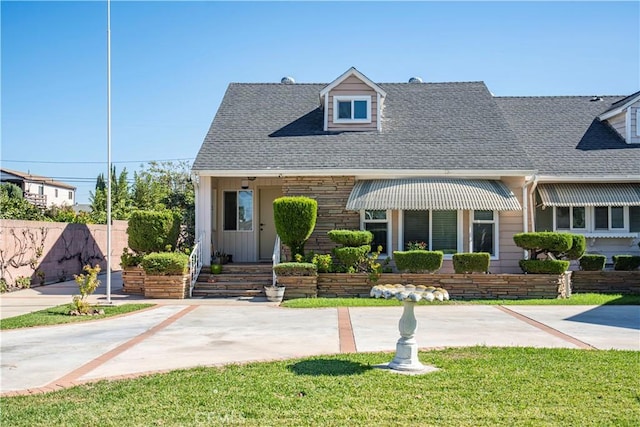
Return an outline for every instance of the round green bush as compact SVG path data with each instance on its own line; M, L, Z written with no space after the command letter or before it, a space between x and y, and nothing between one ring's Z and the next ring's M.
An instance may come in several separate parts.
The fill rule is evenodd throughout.
M338 244L340 244L346 247L357 247L365 245L369 245L373 240L373 235L370 231L356 230L332 230L328 232L328 236L330 240Z
M353 268L355 269L359 264L365 261L367 255L371 250L371 245L363 245L358 247L344 247L334 248L333 251L335 258L348 269Z
M485 273L489 271L490 257L490 253L480 252L475 253L457 253L453 255L452 260L455 273L460 274L477 272L480 273Z
M604 269L606 261L606 256L597 254L584 254L579 260L580 269L584 271L601 271Z
M394 251L393 256L397 269L402 272L419 273L430 273L438 271L442 267L443 257L444 255L442 251L411 250L413 251Z
M274 214L274 219L277 233L283 243L290 248L292 257L298 254L304 256L304 244L310 236L315 227L317 216L317 201L307 197L281 197L274 200L273 204Z
M189 256L183 253L175 252L161 252L159 253L151 253L143 257L141 264L146 274L151 275L182 275L188 273Z
M166 251L169 246L172 250L176 247L180 229L180 217L170 210L160 211L136 210L131 215L129 219L127 231L128 235L128 247L139 254L145 254Z
M523 272L533 274L561 274L567 271L569 267L570 262L563 260L548 260L520 260L519 265Z

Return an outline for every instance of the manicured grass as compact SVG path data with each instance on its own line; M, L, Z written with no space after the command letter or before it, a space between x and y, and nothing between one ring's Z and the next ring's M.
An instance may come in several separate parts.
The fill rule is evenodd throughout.
M640 295L601 294L587 293L582 294L573 294L569 299L523 299L515 300L493 299L461 300L454 300L442 302L434 302L429 304L439 304L458 305L473 304L496 305L614 305L640 305ZM347 307L399 306L403 303L394 299L389 300L372 298L305 298L285 301L282 303L282 307L296 308Z
M95 383L47 394L5 398L1 400L1 424L15 426L87 426L139 426L232 425L255 426L395 426L406 425L435 426L555 425L605 426L640 425L638 406L639 385L637 381L638 351L592 351L565 349L501 348L473 347L420 352L422 362L439 367L440 371L420 376L400 375L371 367L391 360L393 354L365 353L317 357L288 361L185 370L128 380Z
M126 304L114 306L101 306L100 308L105 310L105 315L89 316L69 316L70 304L65 304L46 309L0 320L0 330L12 329L29 327L61 324L83 322L110 317L139 310L153 306L155 304Z

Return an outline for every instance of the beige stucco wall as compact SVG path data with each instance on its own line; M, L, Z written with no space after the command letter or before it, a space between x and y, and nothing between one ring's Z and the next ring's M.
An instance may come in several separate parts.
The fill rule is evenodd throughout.
M32 277L32 283L37 283L37 277L34 271L41 270L45 273L46 283L54 282L62 279L68 280L73 278L73 274L78 274L82 272L82 267L87 264L99 264L104 272L106 268L106 257L107 235L106 225L61 223L33 221L2 220L0 226L0 250L2 254L0 259L7 264L12 257L19 265L32 258L36 258L34 269L27 265L18 267L7 266L5 273L6 279L10 284L18 276ZM127 244L127 221L114 221L112 228L111 259L112 270L120 270L120 257ZM35 256L34 250L43 242L43 251L40 257ZM35 246L30 239L35 241Z

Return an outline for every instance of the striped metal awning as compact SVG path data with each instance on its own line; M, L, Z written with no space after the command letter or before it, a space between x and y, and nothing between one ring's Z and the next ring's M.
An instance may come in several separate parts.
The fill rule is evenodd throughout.
M605 183L607 184L595 183L591 184L585 183L580 184L574 183L558 183L556 184L542 184L538 185L538 191L543 206L640 206L640 184L622 183Z
M351 210L462 210L521 210L520 204L515 196L502 182L494 180L439 178L409 178L405 179L393 179L365 180L357 181L347 202L346 209Z

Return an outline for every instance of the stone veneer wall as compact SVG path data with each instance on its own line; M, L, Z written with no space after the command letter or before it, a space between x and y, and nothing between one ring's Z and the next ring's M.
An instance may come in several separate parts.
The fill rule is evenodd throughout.
M318 297L369 297L370 288L375 284L408 284L432 286L445 288L449 293L451 298L464 299L508 299L531 298L560 298L570 295L571 271L564 275L530 274L385 274L375 283L370 282L367 274L318 273Z
M573 271L572 288L574 293L580 293L595 292L598 293L635 294L640 294L640 271Z
M282 187L284 196L304 196L314 198L318 203L318 215L315 229L305 246L305 251L313 251L317 253L330 253L336 245L328 239L327 232L334 229L360 229L360 217L358 212L344 210L345 206L355 182L355 177L284 177Z

